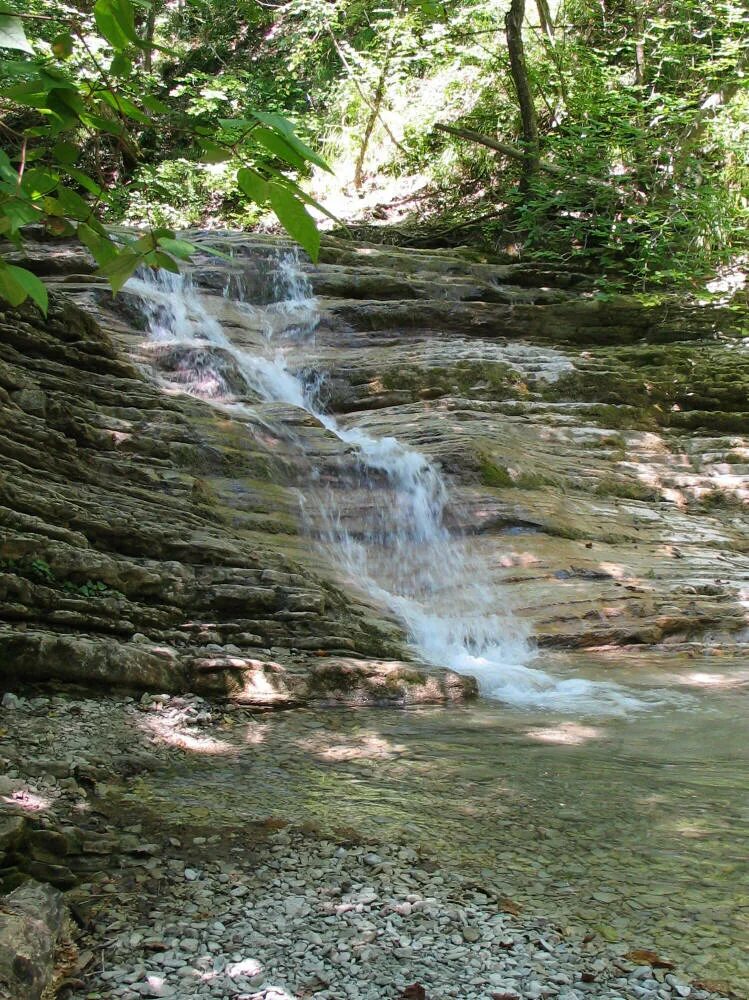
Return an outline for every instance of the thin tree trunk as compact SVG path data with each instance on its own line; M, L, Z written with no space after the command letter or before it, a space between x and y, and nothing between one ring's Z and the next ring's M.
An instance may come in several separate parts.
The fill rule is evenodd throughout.
M635 82L638 87L643 87L645 82L645 48L644 35L645 29L643 5L642 0L635 0L635 31L636 35L635 48Z
M647 140L647 124L645 83L646 77L645 20L645 0L634 0L635 64L635 82L637 89L638 105L634 116L638 131L634 139L632 148L635 155L634 169L642 192L646 193L652 185L655 164Z
M144 68L147 72L151 72L152 68L152 64L153 50L150 46L153 41L155 30L157 7L156 0L153 0L148 10L145 31L145 40L149 47L145 48L143 56L143 64Z
M533 96L527 71L522 33L525 10L525 0L511 0L511 6L505 17L505 25L511 73L517 96L521 119L524 145L524 160L523 183L526 188L539 170L540 151L537 119Z
M349 75L357 92L363 101L377 117L391 141L401 152L406 153L407 151L403 144L397 139L384 116L381 108L377 109L371 100L367 96L356 78L355 71L347 59L343 50L340 46L332 31L328 28L327 30L337 54L344 68Z
M549 8L548 0L536 0L536 4L542 36L542 42L549 57L555 66L558 76L559 98L555 107L549 107L554 126L560 122L563 109L570 103L565 79L565 69L559 46L557 46L555 24ZM550 102L544 100L548 107Z
M553 44L555 39L555 33L553 20L551 16L548 0L536 0L536 5L539 17L539 22L544 33L549 42Z
M395 44L396 34L395 26L391 26L390 34L381 70L370 109L370 114L367 120L364 134L355 165L354 176L354 186L357 191L361 189L363 181L363 168L369 144L376 122L382 116L380 111L387 83L387 77ZM403 4L394 16L394 20L400 14Z

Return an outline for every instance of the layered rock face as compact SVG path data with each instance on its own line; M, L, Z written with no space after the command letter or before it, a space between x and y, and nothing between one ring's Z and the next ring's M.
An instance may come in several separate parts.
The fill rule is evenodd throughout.
M258 704L292 704L310 699L355 701L444 700L472 687L451 673L426 675L395 658L404 651L401 631L371 608L341 591L312 567L298 532L297 499L282 484L289 479L260 418L238 427L213 408L186 396L170 397L133 364L110 334L66 297L54 294L48 321L31 310L5 313L0 328L0 425L2 529L0 552L0 661L5 682L51 680L166 690L200 690Z
M317 366L328 372L328 406L371 434L393 434L434 458L451 478L455 500L451 515L458 530L477 534L482 553L493 562L497 596L528 621L536 642L547 648L596 648L614 646L741 649L749 636L749 353L731 311L679 304L678 300L596 296L584 275L532 266L474 264L459 255L335 248L310 280L322 299L329 325L320 332ZM380 301L362 300L381 271L391 279Z
M343 425L397 438L440 465L451 485L450 526L471 537L491 566L498 605L512 608L541 646L554 648L739 646L747 639L749 356L733 332L730 312L593 295L587 278L573 270L487 263L461 251L427 253L353 246L329 239L319 266L304 266L321 312L315 338L289 353L289 368L322 383L321 398ZM53 306L47 322L31 311L4 313L0 330L0 501L2 505L0 661L5 677L223 693L256 704L288 704L316 699L358 702L450 699L472 691L471 683L449 672L424 673L409 655L402 627L340 574L333 561L304 533L299 502L312 474L333 484L354 458L312 416L290 406L265 402L235 378L228 360L225 380L244 407L241 417L187 394L181 379L185 358L167 344L144 344L143 316L132 294L115 299L90 274L92 264L75 250L41 248L31 257L53 286ZM234 344L252 354L267 334L280 241L216 235L210 242L234 254L232 264L198 261L192 276ZM341 515L354 533L362 508L380 503L376 483L369 492L338 490ZM251 310L233 303L238 295L259 306Z

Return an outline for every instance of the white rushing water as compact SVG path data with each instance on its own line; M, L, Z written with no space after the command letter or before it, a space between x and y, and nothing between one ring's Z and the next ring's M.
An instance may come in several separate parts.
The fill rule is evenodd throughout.
M201 295L185 276L164 271L128 282L128 290L139 297L153 340L178 351L170 377L187 391L228 409L244 409L227 377L228 367L265 400L287 403L307 411L356 456L357 487L373 494L355 528L347 528L331 494L316 493L326 527L326 540L347 575L403 619L415 649L425 661L476 676L482 693L517 707L566 712L620 714L642 708L642 702L617 685L576 678L559 678L541 669L523 627L503 605L502 595L492 583L490 569L475 540L458 536L445 525L448 488L439 468L425 456L392 437L375 437L355 427L347 429L320 407L318 381L298 378L287 368L287 351L312 340L319 313L304 276L290 253L278 264L277 302L261 309L244 302L236 305L261 321L264 334L258 350L250 353L235 346L208 307L211 298Z

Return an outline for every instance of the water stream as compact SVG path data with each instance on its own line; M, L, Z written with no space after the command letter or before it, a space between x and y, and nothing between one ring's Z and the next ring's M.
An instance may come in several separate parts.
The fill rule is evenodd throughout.
M439 867L457 869L480 882L488 876L524 914L551 917L578 939L592 933L622 952L646 948L674 962L680 977L727 982L739 998L749 996L749 807L746 794L749 766L744 704L740 692L727 688L698 692L699 711L668 706L633 715L576 719L548 710L518 710L489 699L464 708L270 713L220 732L222 750L206 738L204 752L194 751L171 769L143 776L130 793L161 823L166 816L177 826L244 827L269 820L311 825L322 833L416 846ZM619 677L643 669L643 663L624 662ZM725 679L742 664L721 662ZM692 662L690 668L715 671L715 664ZM660 661L647 680L670 668Z
M559 678L540 668L522 624L514 618L491 583L489 569L478 546L447 528L445 516L450 490L439 468L425 455L404 445L396 437L375 437L356 427L345 427L321 406L320 380L306 370L301 378L288 369L287 354L312 340L318 320L317 304L292 254L282 257L276 280L278 301L262 310L264 337L259 349L251 354L232 343L208 303L187 277L166 272L133 281L127 287L140 297L153 340L181 348L179 378L185 390L235 412L243 411L224 374L229 358L248 386L267 401L280 402L305 410L355 455L360 489L378 483L378 502L364 509L355 533L343 526L332 491L309 490L305 500L319 506L327 546L342 572L402 620L417 654L426 662L476 676L483 694L518 707L623 715L640 709L659 696L640 697L615 684L578 677ZM238 306L257 315L259 309L246 301Z

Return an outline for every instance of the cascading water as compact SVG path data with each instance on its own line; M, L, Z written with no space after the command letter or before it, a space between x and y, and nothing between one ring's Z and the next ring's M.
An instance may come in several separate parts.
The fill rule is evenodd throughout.
M319 380L297 377L287 368L287 350L312 338L319 316L309 285L291 253L276 263L276 292L279 300L261 310L244 301L233 304L260 319L262 347L252 354L235 346L207 307L208 297L200 294L186 277L165 272L132 280L126 287L140 299L153 341L180 348L178 371L171 377L189 392L227 409L244 409L226 375L228 361L246 385L264 400L286 403L307 411L356 456L358 487L373 490L378 502L368 506L356 531L346 528L331 492L317 493L327 542L346 573L404 621L415 649L425 661L476 676L483 694L515 706L565 712L618 714L641 708L643 703L618 686L579 678L558 678L529 663L535 657L521 624L501 607L502 599L491 582L490 569L473 540L449 531L444 519L449 492L441 472L427 457L391 437L374 437L357 428L345 428L320 406Z

